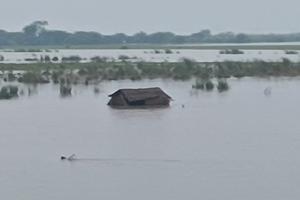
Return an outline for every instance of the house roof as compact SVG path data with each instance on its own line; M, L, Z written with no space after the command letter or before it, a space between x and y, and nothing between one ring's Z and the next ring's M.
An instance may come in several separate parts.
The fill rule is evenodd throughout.
M131 89L121 89L114 93L110 95L109 96L109 97L113 97L117 95L122 94L127 100L127 101L131 102L143 100L152 99L160 96L164 96L166 98L171 99L171 97L169 96L163 91L159 88L157 87L153 88L149 88Z

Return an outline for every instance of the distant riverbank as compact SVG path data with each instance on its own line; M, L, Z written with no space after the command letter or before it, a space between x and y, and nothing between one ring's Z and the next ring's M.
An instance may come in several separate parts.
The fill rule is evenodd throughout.
M102 44L91 45L93 44L87 45L1 45L0 50L4 50L8 49L13 50L21 50L19 49L28 50L36 50L37 52L44 49L56 49L60 50L73 49L149 49L189 49L212 50L221 50L233 48L248 50L300 50L300 42L280 42L276 43L210 43L178 44L146 44L148 43L140 44Z

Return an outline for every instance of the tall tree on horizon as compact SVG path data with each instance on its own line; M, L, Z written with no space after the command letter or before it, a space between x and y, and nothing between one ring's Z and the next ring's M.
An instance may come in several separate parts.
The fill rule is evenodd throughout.
M36 21L32 23L31 24L26 26L23 28L23 32L28 36L38 37L42 32L46 30L45 26L49 25L47 21Z

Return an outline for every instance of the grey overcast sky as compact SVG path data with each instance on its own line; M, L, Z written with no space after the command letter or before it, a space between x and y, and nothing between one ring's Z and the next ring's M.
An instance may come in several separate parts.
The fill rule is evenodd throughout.
M159 31L171 31L179 34L183 34L197 32L203 29L211 29L214 33L226 31L254 33L275 33L300 32L300 0L193 0L1 0L0 11L0 29L15 31L21 30L24 25L36 20L47 20L50 24L49 29L60 29L74 32L78 30L89 31L95 31L107 34L121 32L132 34L140 31L144 31L148 33Z

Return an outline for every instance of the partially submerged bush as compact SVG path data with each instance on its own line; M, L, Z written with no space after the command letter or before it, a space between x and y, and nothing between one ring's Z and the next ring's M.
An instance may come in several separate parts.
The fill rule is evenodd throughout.
M41 49L15 49L14 52L27 52L34 53L43 52L43 50Z
M205 87L204 82L201 80L196 80L196 83L191 87L195 89L199 89L203 90Z
M286 49L285 54L290 55L294 55L298 54L298 51L288 50L287 51Z
M131 58L129 56L125 55L121 55L117 58L120 60L129 60Z
M193 70L194 69L188 66L183 64L184 65L179 65L175 66L172 70L173 78L179 80L187 80L191 78L192 78L193 74L194 73L191 73Z
M170 49L166 49L165 52L167 54L173 54L173 51Z
M83 76L88 74L89 73L88 69L84 68L80 69L77 73L79 74L77 75Z
M217 88L219 92L223 92L229 90L229 86L226 80L218 80L218 83Z
M51 78L54 84L58 84L59 83L59 79L63 72L59 71L53 71L52 74Z
M72 87L69 85L61 84L60 87L60 95L63 97L67 97L72 95Z
M47 63L51 62L51 59L49 55L44 55L46 56L41 56L40 61L42 62L46 62Z
M227 49L226 50L222 50L221 49L220 54L244 54L244 52L238 49Z
M59 58L55 56L55 57L52 58L53 63L54 62L58 62L59 60Z
M188 67L192 67L195 66L196 62L195 60L188 58L182 58L182 61L184 64L185 65Z
M18 90L19 90L17 86L5 86L1 88L0 93L0 99L9 99L13 98L18 97Z
M163 53L159 50L154 50L154 53L156 54L160 54Z
M62 58L62 62L73 62L77 63L81 61L83 59L79 56L70 56L68 57L64 57Z
M92 57L91 60L93 62L100 63L107 62L108 58L106 57L94 56L96 57Z
M205 83L205 87L207 91L212 91L214 88L214 83L210 80L209 80Z
M199 89L204 90L204 89L208 91L212 91L214 88L214 83L210 80L206 80L200 79L202 80L197 79L195 84L192 87L195 89Z
M27 62L38 62L41 61L37 58L25 58L24 60Z
M184 58L182 58L182 62L180 63L172 64L173 66L171 69L171 73L174 79L186 80L196 76L197 70L197 66L196 62L190 59Z
M42 84L46 83L50 83L49 78L46 76L39 73L32 72L28 72L24 74L18 79L19 82L33 84L41 83Z
M15 81L17 78L15 74L11 71L7 74L7 76L6 81L11 82Z

